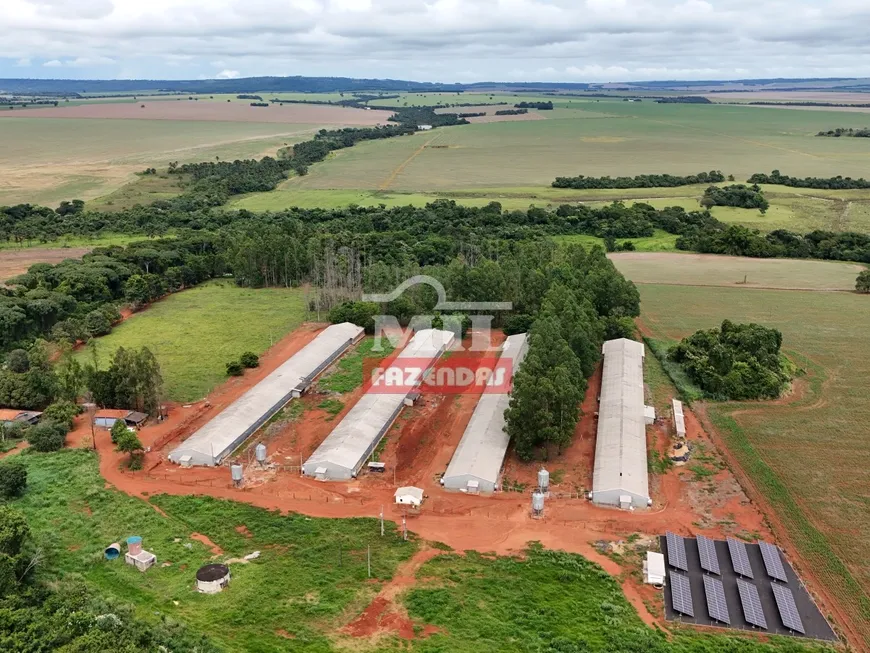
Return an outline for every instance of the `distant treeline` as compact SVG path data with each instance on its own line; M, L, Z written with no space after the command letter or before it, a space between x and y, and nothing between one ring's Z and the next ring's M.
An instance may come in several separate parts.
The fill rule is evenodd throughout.
M260 95L246 94L240 94L236 95L237 99L250 100L263 101L263 99Z
M250 106L255 107L269 107L270 105L269 103L265 102L252 102L251 101Z
M857 104L811 101L787 101L783 102L769 101L755 101L747 103L735 103L738 104L746 104L756 106L798 106L819 107L870 108L870 103Z
M707 188L701 200L701 205L707 208L714 206L726 206L750 209L759 209L763 215L770 206L757 184L750 187L742 184L736 184L720 188L713 185Z
M701 172L694 175L682 176L676 176L668 174L650 174L631 177L587 177L582 175L575 177L557 177L551 186L555 188L590 189L616 189L666 187L676 187L680 186L724 182L726 178L721 171L716 170L708 172Z
M487 116L487 112L470 112L468 113L461 113L455 114L460 118L467 119L465 118L480 117Z
M702 96L677 96L675 97L665 97L657 99L656 102L662 104L671 104L675 103L692 104L714 104L711 100Z
M528 109L508 109L504 110L497 110L494 114L498 116L501 115L520 115L528 113Z
M847 137L870 138L870 128L855 129L853 128L837 128L833 130L821 131L816 135L819 137Z
M514 105L515 108L524 109L551 110L553 110L554 106L552 101L535 102L531 101L522 101Z
M770 175L759 173L753 174L747 182L755 184L767 184L782 185L791 187L840 190L847 189L870 189L870 182L862 178L855 179L848 177L839 176L831 178L808 177L804 178L793 177L781 174L779 170L774 170Z

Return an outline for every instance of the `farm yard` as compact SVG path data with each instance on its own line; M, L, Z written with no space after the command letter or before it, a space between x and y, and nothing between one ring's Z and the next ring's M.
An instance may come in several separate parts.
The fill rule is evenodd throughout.
M707 422L741 468L743 481L755 488L755 498L771 506L765 511L774 529L783 528L806 562L802 569L854 610L855 620L866 642L870 636L870 569L864 552L870 540L870 521L865 496L870 477L865 425L870 417L870 402L865 391L870 347L866 330L855 326L870 321L870 304L854 293L805 292L645 284L641 285L643 333L653 338L672 342L699 329L713 327L726 318L738 322L756 322L782 330L787 354L808 373L798 380L792 395L774 403L708 404L703 407ZM635 267L625 273L639 280L661 278L652 261L646 273ZM730 280L742 265L737 261L730 272L723 271L722 281Z

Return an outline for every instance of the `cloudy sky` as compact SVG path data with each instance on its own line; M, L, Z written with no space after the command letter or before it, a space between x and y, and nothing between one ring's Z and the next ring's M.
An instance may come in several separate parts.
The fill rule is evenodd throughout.
M870 0L0 0L0 77L188 79L268 75L387 77L425 81L603 81L840 76L870 77Z

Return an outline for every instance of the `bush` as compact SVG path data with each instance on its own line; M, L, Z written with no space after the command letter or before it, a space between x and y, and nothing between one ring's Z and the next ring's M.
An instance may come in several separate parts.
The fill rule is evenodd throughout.
M226 364L226 372L228 376L242 376L244 372L244 367L240 362L236 361L232 361Z
M861 272L858 276L856 282L856 288L857 292L864 294L870 294L870 269Z
M43 413L42 418L44 420L62 424L66 427L67 431L72 430L74 418L84 411L79 405L69 401L62 400L54 403L47 407Z
M259 366L259 357L252 352L244 352L241 356L239 361L243 367L248 368L255 368Z
M7 355L6 360L7 365L10 371L17 373L23 373L28 371L30 367L29 359L26 351L22 349L14 349Z
M13 460L0 463L0 497L5 498L12 498L20 496L26 487L27 483L27 469L22 463Z
M118 419L113 425L110 432L111 442L114 444L118 444L119 440L124 434L129 432L128 428L125 421Z
M39 452L52 452L57 451L64 447L67 430L63 424L49 421L45 421L30 428L27 433L27 439L33 449Z

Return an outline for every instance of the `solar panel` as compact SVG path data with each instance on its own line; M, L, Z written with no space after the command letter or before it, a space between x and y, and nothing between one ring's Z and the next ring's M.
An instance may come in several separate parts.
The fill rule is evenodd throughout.
M773 578L787 583L788 581L780 555L779 547L760 540L756 543L758 543L768 575Z
M699 534L696 538L700 556L700 562L702 569L720 575L720 568L714 541Z
M678 573L670 572L670 586L673 608L676 611L694 618L694 612L690 586L688 576Z
M740 578L737 578L737 585L746 622L762 628L767 629L767 625L756 586Z
M775 583L771 583L771 587L773 591L775 599L783 624L790 630L805 634L804 627L796 606L792 590L785 586Z
M732 565L736 573L748 578L754 578L745 545L744 543L734 538L729 537L727 540L730 556L732 561Z
M722 581L711 576L705 575L703 577L708 612L711 618L721 623L730 624L731 623L723 586Z
M666 535L669 565L688 572L688 568L685 545L683 538L669 531Z

